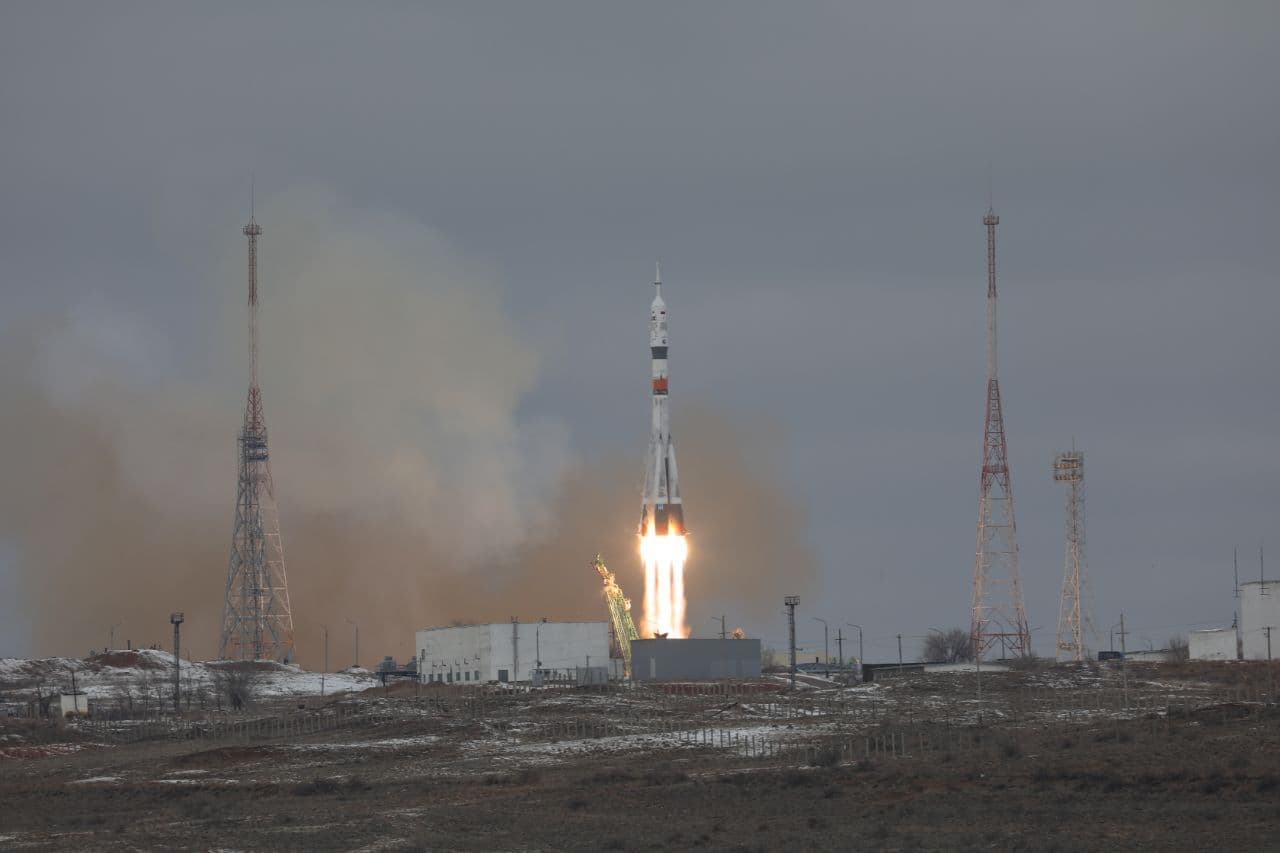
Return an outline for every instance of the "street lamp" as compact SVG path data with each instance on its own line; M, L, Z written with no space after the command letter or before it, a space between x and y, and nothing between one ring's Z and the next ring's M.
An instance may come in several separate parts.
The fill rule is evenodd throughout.
M346 623L354 625L354 668L359 668L359 632L358 623L352 619L345 619Z
M859 666L863 665L863 630L860 626L853 623L844 623L849 627L857 628L859 641L859 651L858 658Z
M824 660L826 664L830 665L829 648L829 630L827 620L815 616L811 618L822 623L824 626Z

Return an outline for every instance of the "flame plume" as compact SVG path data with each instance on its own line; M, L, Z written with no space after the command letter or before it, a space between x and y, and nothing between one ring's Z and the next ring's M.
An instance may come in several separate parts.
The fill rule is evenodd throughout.
M658 536L651 523L640 542L640 550L645 569L644 619L647 633L654 636L664 635L670 638L684 638L688 636L684 582L684 565L688 555L687 539L683 534L673 533Z

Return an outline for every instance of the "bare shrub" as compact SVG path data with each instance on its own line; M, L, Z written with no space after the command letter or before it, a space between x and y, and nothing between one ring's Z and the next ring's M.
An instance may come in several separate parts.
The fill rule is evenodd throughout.
M293 790L294 796L311 796L321 794L332 794L339 791L339 783L335 779L323 777L316 777L308 782L298 784Z
M1188 638L1184 635L1174 635L1168 639L1168 649L1173 660L1179 662L1189 660L1190 655Z
M250 665L241 665L237 664L218 669L215 676L215 685L219 697L225 699L233 710L242 710L248 707L259 685L260 672Z
M973 660L971 639L968 631L962 628L952 628L944 633L933 630L926 636L922 651L923 661L930 662L956 663Z

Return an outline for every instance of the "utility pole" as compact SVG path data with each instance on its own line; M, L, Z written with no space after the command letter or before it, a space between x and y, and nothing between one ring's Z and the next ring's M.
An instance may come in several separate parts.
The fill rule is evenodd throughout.
M726 616L722 614L719 618L721 624L720 639L723 640L727 639L726 620Z
M1127 632L1124 626L1124 614L1122 611L1120 621L1120 634L1122 646L1122 683L1125 708L1127 709L1128 705L1127 666L1127 644L1126 640Z
M897 634L898 652L898 661L900 668L903 664L902 639L902 633Z
M354 667L359 668L359 635L358 622L352 619L346 619L345 621L354 626Z
M174 711L176 716L180 711L180 627L184 620L184 612L179 611L171 613L171 620L173 627L174 662Z
M1263 629L1266 635L1267 649L1267 658L1268 662L1272 662L1272 655L1271 638L1272 626L1265 626Z
M799 603L799 596L789 595L784 598L784 603L788 610L789 628L790 679L790 689L794 692L796 685L796 666L795 615L795 609Z
M838 628L837 633L838 657L838 662L840 666L844 666L842 629Z

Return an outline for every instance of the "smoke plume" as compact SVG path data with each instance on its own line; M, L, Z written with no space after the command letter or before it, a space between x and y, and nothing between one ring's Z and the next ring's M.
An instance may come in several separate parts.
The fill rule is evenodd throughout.
M538 382L537 359L506 313L496 273L456 254L436 232L400 218L353 209L329 192L311 189L281 195L262 208L262 381L299 655L307 666L320 666L323 629L330 631L330 665L347 665L356 622L365 666L384 653L408 656L414 628L464 619L606 618L590 558L601 551L637 601L641 588L635 531L644 447L627 447L586 460L569 453L566 425L520 417L519 404ZM113 624L117 643L167 644L169 611L186 611L185 645L199 658L216 654L235 485L235 440L247 377L244 348L243 241L230 241L207 286L227 293L207 322L222 348L200 364L181 366L166 331L95 300L13 327L0 344L0 440L7 449L0 493L0 538L18 574L13 585L30 631L26 654L78 654L104 645ZM816 570L803 541L803 516L778 490L770 437L745 433L711 410L688 405L675 420L693 535L687 580L694 613L700 597L739 601L747 618L773 613L780 590L802 591Z

